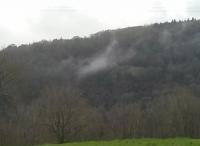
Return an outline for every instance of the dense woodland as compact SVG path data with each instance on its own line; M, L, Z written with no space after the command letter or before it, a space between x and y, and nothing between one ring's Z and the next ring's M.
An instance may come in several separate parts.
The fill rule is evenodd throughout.
M0 146L20 146L35 145L41 143L60 143L72 141L131 138L144 137L155 137L159 138L172 137L185 137L200 138L200 24L200 20L191 19L193 20L179 21L174 20L171 22L113 30L108 30L96 33L89 37L81 38L77 36L71 39L57 39L50 41L42 41L30 44L17 46L13 44L7 47L0 52Z

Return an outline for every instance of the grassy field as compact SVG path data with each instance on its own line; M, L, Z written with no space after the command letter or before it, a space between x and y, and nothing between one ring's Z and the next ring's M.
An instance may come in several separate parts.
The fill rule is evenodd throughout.
M122 140L104 141L99 141L81 142L74 143L58 144L51 144L39 145L42 146L200 146L200 140L196 139L136 139L134 140Z

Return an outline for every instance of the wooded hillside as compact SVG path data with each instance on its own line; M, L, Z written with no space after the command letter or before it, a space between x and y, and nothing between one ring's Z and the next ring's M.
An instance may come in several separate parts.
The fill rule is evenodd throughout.
M17 46L11 45L1 51L0 72L0 145L29 145L49 142L55 142L62 143L66 141L122 138L139 137L200 137L200 45L200 21L194 19L185 21L175 21L145 26L131 27L122 29L102 31L85 38L75 37L71 39L57 39L50 41L42 41L31 44Z

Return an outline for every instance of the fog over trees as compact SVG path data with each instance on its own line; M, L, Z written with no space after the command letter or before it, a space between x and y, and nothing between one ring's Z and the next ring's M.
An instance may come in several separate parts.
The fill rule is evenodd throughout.
M34 145L42 143L60 143L73 141L94 140L102 140L128 138L149 137L159 138L174 137L185 137L200 138L200 94L199 90L200 86L200 21L195 19L182 21L174 20L171 22L113 30L102 31L85 38L77 37L70 39L57 39L50 41L45 40L31 44L26 44L18 46L13 44L0 51L0 146L25 146Z

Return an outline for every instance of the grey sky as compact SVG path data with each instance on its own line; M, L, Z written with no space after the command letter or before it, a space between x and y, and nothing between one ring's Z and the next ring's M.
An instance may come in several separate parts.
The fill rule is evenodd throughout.
M0 19L1 17L0 26L0 46L5 47L6 45L14 43L18 45L22 43L29 43L44 39L50 40L56 38L70 38L74 36L87 36L98 31L125 27L148 24L156 22L161 22L173 19L184 19L194 17L199 18L200 14L200 0L165 0L167 1L159 0L0 0Z

